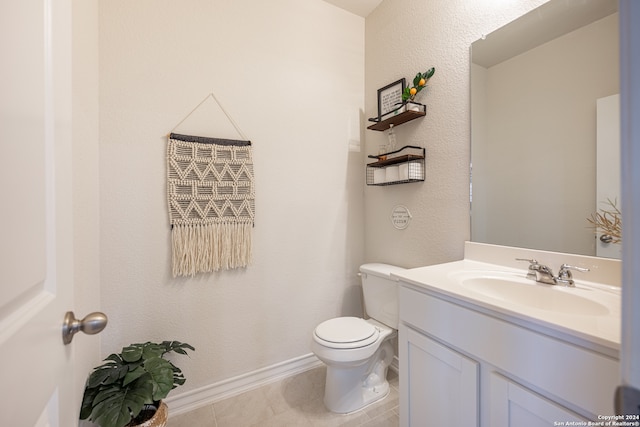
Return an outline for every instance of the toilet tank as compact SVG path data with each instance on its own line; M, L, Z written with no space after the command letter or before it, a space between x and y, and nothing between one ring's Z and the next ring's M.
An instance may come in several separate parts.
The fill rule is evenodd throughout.
M360 268L363 290L365 311L368 316L394 329L398 329L399 315L398 302L399 286L398 281L391 278L390 273L404 271L404 268L386 264L377 263L363 264Z

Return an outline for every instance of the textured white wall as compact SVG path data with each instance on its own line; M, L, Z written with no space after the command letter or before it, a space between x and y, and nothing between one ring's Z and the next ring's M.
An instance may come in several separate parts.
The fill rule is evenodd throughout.
M404 76L409 84L418 71L425 71L432 66L436 68L435 76L430 80L429 87L418 95L417 101L427 104L427 116L396 128L397 146L418 145L426 147L426 182L382 187L367 187L365 193L365 258L369 261L386 262L406 267L429 265L463 258L463 242L469 239L469 159L470 152L469 46L475 40L545 2L545 0L525 0L514 2L487 0L480 1L448 0L385 0L366 20L366 54L365 115L373 118L377 113L377 89ZM391 211L398 203L408 207L414 217L406 230L395 230L389 219ZM386 134L366 130L366 154L377 154L378 146L386 141Z
M359 117L364 105L364 20L319 0L283 0L272 2L241 0L128 1L112 0L100 3L100 201L102 306L112 321L103 336L103 356L132 342L169 339L186 341L198 349L191 357L178 360L188 380L181 393L309 353L311 333L320 321L339 315L361 315L360 291L356 268L363 262L363 152L348 151L349 140L360 139ZM213 92L253 143L257 193L253 266L245 270L221 272L188 279L172 279L170 271L170 234L165 196L165 158L166 136L208 93ZM210 101L177 128L176 132L237 137L215 105Z

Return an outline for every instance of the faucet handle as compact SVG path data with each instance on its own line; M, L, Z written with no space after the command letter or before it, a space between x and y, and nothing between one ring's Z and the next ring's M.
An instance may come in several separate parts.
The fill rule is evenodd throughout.
M515 260L520 261L524 261L529 262L528 272L527 274L527 278L534 280L536 280L536 275L535 271L539 269L540 265L536 259L516 258L515 259Z
M532 265L537 265L538 263L538 261L534 259L519 258L515 258L515 260L520 261L525 261L530 263L530 267Z
M563 264L562 264L560 268L559 275L562 274L569 274L570 277L571 275L571 270L577 271L580 272L587 272L591 269L582 267L572 266L565 263Z
M574 282L572 278L573 276L571 270L582 272L586 272L591 271L587 268L572 266L565 263L562 264L558 273L557 281L565 284L568 286L574 286Z

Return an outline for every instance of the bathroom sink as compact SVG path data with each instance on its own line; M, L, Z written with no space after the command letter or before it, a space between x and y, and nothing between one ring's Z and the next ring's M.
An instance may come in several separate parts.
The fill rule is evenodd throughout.
M488 273L467 273L457 274L453 273L452 278L468 291L493 299L536 309L572 315L591 315L600 316L609 314L609 309L604 305L587 297L591 291L580 287L567 287L556 285L549 285L541 284L529 279L510 274Z
M465 309L475 310L538 332L574 342L588 348L612 350L614 357L620 349L621 300L620 265L619 260L612 260L535 251L521 249L488 247L480 244L469 244L464 255L470 257L462 260L404 270L394 274L401 282L402 286L422 292L439 299L458 304ZM514 260L518 258L532 258L543 259L545 265L559 266L564 263L580 266L588 266L591 271L574 273L575 287L542 284L527 278L527 265ZM488 262L484 259L503 262ZM438 312L437 316L447 314ZM484 260L475 260L472 256Z

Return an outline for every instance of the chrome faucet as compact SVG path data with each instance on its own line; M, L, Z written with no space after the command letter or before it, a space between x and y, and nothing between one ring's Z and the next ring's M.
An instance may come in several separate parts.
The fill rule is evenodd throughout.
M537 282L552 285L561 285L571 287L575 286L571 270L588 273L589 269L580 267L572 266L565 263L561 265L558 276L554 276L552 269L545 265L541 264L536 259L524 259L516 258L516 260L529 262L527 278L534 280Z
M586 272L591 271L587 268L584 268L570 265L563 263L560 268L560 270L556 279L556 283L571 287L575 286L573 279L573 276L571 270L582 272Z

